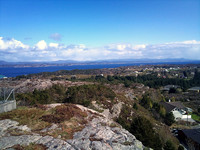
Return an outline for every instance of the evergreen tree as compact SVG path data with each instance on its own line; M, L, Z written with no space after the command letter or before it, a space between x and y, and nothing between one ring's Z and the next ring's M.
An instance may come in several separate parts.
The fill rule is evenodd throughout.
M131 125L130 130L131 133L136 136L136 138L140 140L144 145L154 149L156 150L160 150L162 148L162 144L158 134L153 130L153 126L150 121L143 117L138 117L134 119Z
M164 148L164 150L175 150L175 147L173 143L169 140L165 143Z
M168 113L167 113L165 117L165 122L168 126L172 125L175 121L174 119L175 119L173 114L172 113L172 112Z
M136 110L138 110L138 107L136 103L134 103L133 108Z
M180 145L179 144L178 150L184 150L184 147Z

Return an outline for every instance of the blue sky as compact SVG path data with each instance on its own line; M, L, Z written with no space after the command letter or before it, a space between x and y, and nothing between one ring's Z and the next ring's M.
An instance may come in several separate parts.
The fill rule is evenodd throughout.
M196 54L200 54L199 44L200 38L200 0L89 0L4 0L0 0L0 37L2 37L0 41L0 60L7 60L14 56L16 61L29 60L34 61L68 59L82 60L124 58L146 58L144 50L149 51L150 55L155 50L154 58L176 57L180 57L192 59L200 59ZM176 44L174 51L170 48L175 54L178 49L178 56L168 55L169 47L170 43ZM29 50L33 56L24 57L16 55L19 52L26 56ZM106 55L99 56L102 50ZM50 43L54 43L53 47L51 46ZM188 55L191 51L193 54ZM180 45L177 47L177 42ZM164 49L163 45L167 46ZM141 47L139 49L135 47ZM180 44L181 42L184 46Z

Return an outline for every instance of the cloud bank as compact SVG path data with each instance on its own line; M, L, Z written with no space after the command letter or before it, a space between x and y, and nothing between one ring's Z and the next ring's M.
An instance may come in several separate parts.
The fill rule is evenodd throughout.
M26 45L21 42L13 38L11 39L6 39L0 36L0 60L9 61L46 61L69 60L76 60L80 61L93 60L97 60L120 59L140 59L145 58L156 59L175 58L196 59L200 59L200 41L193 40L187 41L166 43L162 44L145 44L141 45L123 44L113 44L107 45L100 47L88 47L83 44L73 45L65 45L58 43L47 43L43 40L40 41L33 46Z

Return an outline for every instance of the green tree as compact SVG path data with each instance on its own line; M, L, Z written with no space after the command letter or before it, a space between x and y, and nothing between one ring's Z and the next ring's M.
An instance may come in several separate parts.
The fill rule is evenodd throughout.
M125 80L124 83L125 88L126 87L130 87L131 83L129 80Z
M173 102L177 101L176 100L175 97L172 97L171 100Z
M153 126L150 121L143 117L138 117L134 119L131 125L130 130L131 133L136 136L136 138L140 140L144 145L152 148L156 150L160 150L162 148L162 144L158 134L153 130Z
M184 77L188 77L188 72L187 71L183 71L183 73Z
M173 114L172 113L172 112L168 113L167 113L165 117L165 120L164 120L167 125L170 126L175 122L174 118L175 119Z
M144 95L140 102L140 103L144 108L149 109L150 107L150 109L153 107L153 103L149 96L148 95Z
M181 145L179 145L178 150L184 150L184 147Z
M173 87L169 89L169 93L176 93L176 91L177 93L176 88Z
M136 103L134 103L133 108L136 110L138 110L138 107Z
M166 109L162 106L160 106L159 113L163 118L166 114Z
M200 108L198 108L198 113L200 113Z
M130 130L131 121L129 120L130 114L130 113L132 110L132 108L127 106L124 104L123 103L122 108L120 114L116 121L124 128L128 130Z
M165 143L164 148L164 150L175 150L175 147L173 143L169 140Z
M115 79L110 75L108 75L107 78L108 81L113 81Z
M66 98L64 102L74 103L76 104L80 104L85 106L89 106L92 100L98 101L101 102L107 103L107 100L105 99L111 99L109 100L113 101L116 95L115 94L111 89L103 85L97 85L93 84L91 85L85 85L69 87L66 93Z

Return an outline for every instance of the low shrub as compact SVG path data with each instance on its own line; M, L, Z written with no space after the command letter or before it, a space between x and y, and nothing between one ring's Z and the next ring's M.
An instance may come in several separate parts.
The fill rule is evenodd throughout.
M55 107L55 109L53 113L54 114L50 114L42 116L41 119L46 122L53 123L60 123L64 121L70 120L72 117L83 118L81 117L86 117L87 115L87 113L86 112L82 112L81 109L76 106L72 104L64 104L66 105L62 105Z

